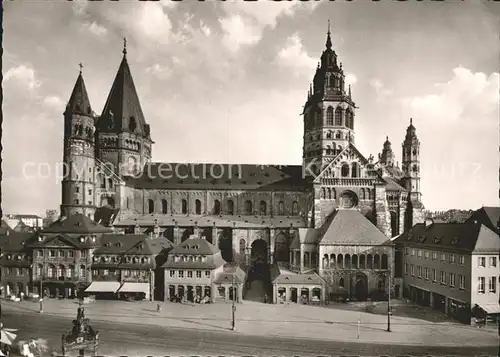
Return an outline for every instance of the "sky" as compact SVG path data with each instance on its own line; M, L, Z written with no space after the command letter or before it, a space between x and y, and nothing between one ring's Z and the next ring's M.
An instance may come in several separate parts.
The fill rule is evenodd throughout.
M63 112L78 74L80 61L84 65L83 74L93 110L100 115L122 57L123 37L127 38L127 56L146 120L150 124L153 141L153 162L205 162L255 164L301 164L303 127L301 113L320 56L325 47L327 23L330 19L333 47L343 65L357 108L355 119L356 146L367 158L371 153L377 158L388 135L397 159L401 162L401 146L411 116L421 144L421 191L425 208L433 210L454 208L475 209L485 205L498 205L499 169L499 40L500 6L477 1L407 2L358 0L350 2L303 2L295 1L246 3L242 1L120 2L53 1L41 2L16 1L4 3L3 76L3 213L27 213L44 214L45 209L59 209L61 193L57 164L62 160L63 136ZM40 169L38 176L26 170L28 163Z

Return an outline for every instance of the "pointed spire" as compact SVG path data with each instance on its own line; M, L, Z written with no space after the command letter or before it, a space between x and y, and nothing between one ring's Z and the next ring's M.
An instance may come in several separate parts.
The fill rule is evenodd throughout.
M79 66L80 68L79 73L82 74L83 69L83 65L80 61Z
M410 125L412 125L412 118L410 118Z
M98 122L98 127L101 132L129 132L150 138L150 129L148 124L146 124L138 96L128 63L126 55L126 40L124 37L124 42L123 57L109 94L101 115Z
M330 20L328 20L328 28L326 44L326 48L330 50L332 47L331 37L330 26Z
M351 96L351 86L349 83L348 90L348 94L350 98Z
M92 110L83 77L82 72L83 65L80 62L80 70L69 100L66 107L65 113L77 113L82 114L91 115Z
M125 57L127 53L127 40L125 36L123 39L123 50L122 52L124 56Z

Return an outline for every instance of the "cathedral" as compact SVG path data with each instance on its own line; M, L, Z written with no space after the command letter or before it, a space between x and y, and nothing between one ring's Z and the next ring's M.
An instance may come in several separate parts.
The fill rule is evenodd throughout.
M350 86L346 88L344 69L333 48L329 29L326 44L309 90L303 112L304 131L302 166L152 162L153 133L142 110L127 58L126 40L122 60L101 114L97 116L92 109L81 70L64 113L64 177L62 181L61 217L81 213L122 233L141 233L164 236L176 246L195 234L219 248L225 261L247 268L259 260L269 266L270 280L278 290L286 289L285 272L296 275L292 289L298 289L314 276L319 284L326 287L319 299L334 295L356 294L363 298L386 288L385 282L393 268L394 247L390 239L425 219L420 190L420 143L411 119L402 144L402 165L398 165L388 137L377 159L372 156L363 156L355 146L356 106Z

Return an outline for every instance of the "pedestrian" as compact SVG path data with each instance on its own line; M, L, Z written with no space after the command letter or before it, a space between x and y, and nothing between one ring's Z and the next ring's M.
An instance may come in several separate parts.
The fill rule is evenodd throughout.
M266 293L264 296L264 303L267 303L268 298Z
M157 303L157 312L160 313L161 312L161 308L160 303Z

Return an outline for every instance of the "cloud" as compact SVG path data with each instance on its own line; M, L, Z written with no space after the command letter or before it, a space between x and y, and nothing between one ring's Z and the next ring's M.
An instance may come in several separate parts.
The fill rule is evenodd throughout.
M3 78L5 83L9 82L17 86L19 86L29 91L33 91L41 85L41 82L36 79L34 69L30 66L21 64L16 67L10 68L5 74Z
M285 47L281 49L278 53L276 57L275 62L278 66L283 65L295 71L291 72L295 75L305 74L304 75L310 76L316 65L316 60L308 55L303 46L301 38L296 34L294 34L287 39Z
M95 22L91 22L93 23L85 23L83 26L83 28L94 34L98 36L102 36L107 34L109 32L108 31L104 26L100 25Z
M488 76L482 72L474 73L468 69L461 67L453 69L453 77L447 82L434 84L433 92L425 95L403 98L402 103L412 116L437 124L463 123L471 121L477 123L488 121L498 121L498 117L494 114L498 112L499 94L499 73L493 73Z
M164 65L156 64L153 65L148 67L145 70L146 73L151 74L159 78L164 79L169 77L173 73L172 69Z
M60 97L56 96L48 96L43 99L43 103L50 109L53 109L58 111L61 112L64 110L65 103L64 102Z
M389 89L386 88L385 85L380 79L375 78L369 81L370 86L374 88L377 94L379 100L383 100L392 95L393 91Z
M269 28L273 29L277 26L278 20L281 16L293 16L298 9L305 9L311 11L316 7L317 3L306 4L298 2L277 2L267 1L265 2L253 3L252 6L243 2L236 2L224 3L223 8L226 12L227 16L219 20L224 34L226 44L231 51L237 51L241 45L252 45L258 43L262 37L265 28Z
M356 75L352 73L347 73L345 76L345 81L347 85L353 85L357 83L358 79Z
M236 15L224 18L219 20L220 26L224 33L222 41L226 48L233 52L238 51L242 45L251 45L257 43L261 37L261 33L260 29L250 23L245 21L240 15Z

